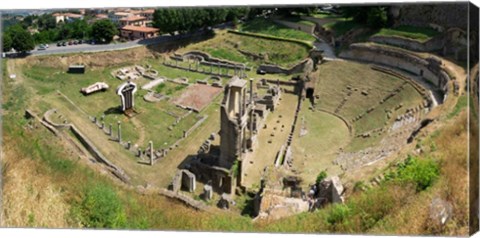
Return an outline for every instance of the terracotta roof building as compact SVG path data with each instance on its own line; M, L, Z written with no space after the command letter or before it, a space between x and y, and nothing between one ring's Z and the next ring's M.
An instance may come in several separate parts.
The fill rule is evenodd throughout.
M150 27L140 26L129 25L125 26L120 29L121 37L131 40L142 39L146 39L158 36L159 32L159 29Z
M145 17L137 16L129 16L127 17L122 18L119 20L121 28L122 27L127 26L145 26L146 22L145 24L146 19Z

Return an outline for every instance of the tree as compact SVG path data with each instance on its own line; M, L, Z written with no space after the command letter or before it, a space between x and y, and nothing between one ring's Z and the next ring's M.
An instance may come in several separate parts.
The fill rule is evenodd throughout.
M157 9L154 13L154 26L160 29L161 33L168 33L172 35L176 32L184 33L193 31L197 29L201 29L209 26L213 26L228 21L232 21L248 14L248 8L180 8L178 9Z
M32 36L29 32L20 26L20 23L15 25L8 28L7 33L11 38L11 47L15 49L16 51L21 52L26 52L34 49L35 46L33 37Z
M56 26L56 20L54 16L50 14L45 14L38 17L38 26L39 30L43 30L54 29Z
M387 8L380 6L360 6L356 7L344 7L340 9L343 16L348 18L352 17L354 21L359 23L364 24L372 28L380 28L386 26L388 20L387 17Z
M3 34L3 52L9 52L12 47L12 40L9 34Z
M110 43L113 39L113 38L118 32L117 28L116 27L113 23L113 22L108 19L104 19L102 20L96 21L92 26L92 36L95 41L106 43Z

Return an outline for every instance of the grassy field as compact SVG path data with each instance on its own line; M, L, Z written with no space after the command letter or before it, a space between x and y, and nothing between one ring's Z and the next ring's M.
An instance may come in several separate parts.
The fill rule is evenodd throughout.
M125 141L139 142L139 146L145 147L150 139L157 145L170 145L182 136L183 131L191 127L196 121L195 115L191 115L186 118L171 131L166 130L175 122L174 114L177 118L187 113L183 110L166 101L162 101L154 104L143 101L143 96L147 93L140 89L135 96L136 109L141 113L131 120L124 117L122 113L117 109L120 104L119 97L114 93L115 89L123 82L117 79L113 78L110 74L114 67L98 70L92 70L82 75L74 75L65 73L63 69L42 67L38 65L33 65L24 70L25 76L33 80L28 82L36 89L38 94L54 100L56 90L60 91L76 104L79 108L87 114L98 118L102 115L106 115L104 120L106 125L113 124L115 130L117 121L122 121L122 136ZM107 92L94 94L85 96L79 92L79 89L99 81L103 81L109 84L110 88ZM166 83L165 93L171 96L175 96L182 92L184 88L172 83ZM167 137L159 137L155 135L155 131L169 132ZM140 86L147 82L144 78L134 81ZM180 70L170 69L170 76L174 76L175 72L181 74ZM142 122L135 126L135 121ZM145 135L140 136L143 131Z
M305 46L295 43L265 39L229 33L225 31L218 31L213 39L190 45L179 50L180 53L183 53L194 50L198 50L206 52L213 56L228 60L256 65L263 63L271 63L283 66L292 66L307 56L308 50ZM256 60L254 60L239 52L239 50L245 51L250 53L267 55L267 58Z
M123 82L110 75L111 71L127 65L150 63L154 69L160 71L159 75L171 78L188 77L191 82L197 79L206 79L207 75L195 73L163 66L160 60L151 59L146 61L114 65L106 68L100 67L90 67L84 75L74 75L65 73L63 66L53 67L42 66L41 62L35 61L22 64L21 71L17 71L34 102L28 107L41 115L48 109L55 108L71 122L75 124L83 133L89 135L94 144L101 145L101 151L115 163L126 170L133 182L142 184L146 180L151 180L154 185L166 186L171 179L171 174L165 172L158 176L156 167L168 167L170 171L175 171L176 167L190 154L194 153L205 137L195 131L187 141L193 140L193 142L180 145L182 151L178 152L173 151L163 160L150 168L137 164L134 156L122 148L118 143L109 140L109 136L89 121L88 116L95 116L99 118L105 114L104 122L107 128L109 124L113 124L113 133L116 138L117 126L117 121L121 121L123 141L130 141L133 145L137 144L141 148L145 149L151 139L155 148L168 148L183 136L183 132L189 129L203 117L207 116L209 120L196 129L207 135L218 130L218 124L207 124L218 120L218 103L221 97L217 97L212 104L200 113L192 113L177 107L167 99L156 103L150 103L142 100L147 91L139 89L135 96L135 107L139 114L132 118L125 117L118 109L120 103L119 96L115 94L115 89ZM109 84L110 89L105 92L85 96L79 92L79 89L98 81L103 81ZM172 97L178 96L185 90L185 86L168 82L156 89ZM134 81L139 87L150 81L140 78ZM183 117L177 124L176 121L178 117ZM6 104L7 108L12 106Z
M313 42L315 39L314 37L307 33L284 26L276 23L270 20L260 19L254 19L254 20L246 22L240 26L240 30L243 31L263 34L275 36L279 37L296 39L301 40ZM303 20L298 17L293 17L282 20L291 21L297 23L311 26L315 24L311 22Z
M321 111L313 111L308 109L310 103L303 103L296 126L297 130L293 138L292 148L295 155L294 166L300 174L306 185L313 182L320 171L326 170L329 175L340 174L340 169L331 162L336 158L336 154L340 148L347 146L350 141L350 134L347 125L339 118L331 114ZM300 133L302 126L308 131L306 135L300 137Z
M410 26L402 25L404 26L400 26L393 28L383 28L377 33L374 35L385 36L396 36L414 40L416 40L421 42L425 42L429 40L439 34L441 34L439 32L431 28L425 27L420 27Z
M406 85L402 91L379 106L379 101L390 93L404 83L404 81L389 75L370 69L369 65L351 62L328 62L320 65L316 89L320 91L315 93L320 97L317 107L326 110L330 112L334 112L345 98L347 99L343 106L339 110L337 113L349 121L360 114L365 113L367 109L375 106L374 110L352 125L356 134L360 134L370 130L382 127L386 122L391 124L396 116L405 110L394 111L393 108L402 102L404 108L415 106L423 101L420 95L411 85ZM364 139L354 138L348 148L351 150L356 150L364 148L377 142L382 138L374 136L368 139ZM393 114L389 121L386 115L386 110L392 110ZM351 96L347 95L349 91L346 86L352 87ZM362 91L367 92L367 95L362 94ZM339 74L340 70L343 74Z

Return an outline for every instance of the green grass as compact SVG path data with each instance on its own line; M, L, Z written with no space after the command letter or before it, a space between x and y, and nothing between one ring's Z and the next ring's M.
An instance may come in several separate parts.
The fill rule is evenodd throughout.
M367 114L361 119L352 124L356 135L378 128L383 127L385 123L391 124L393 120L401 111L394 111L389 121L387 118L385 110L391 110L400 103L403 103L403 108L408 108L419 104L422 100L421 96L411 85L405 85L403 90L395 96L382 104L379 105L379 101L385 97L393 90L404 83L404 81L394 77L371 69L368 65L359 63L349 62L328 62L320 65L316 90L320 98L317 105L318 108L326 110L333 113L347 95L347 84L358 91L352 91L351 95L338 113L344 118L349 121L361 114L371 107L376 107L373 111ZM367 139L353 138L346 150L356 151L375 144L381 140L383 136L373 135ZM361 95L361 91L368 90L368 96ZM343 74L339 74L340 70Z
M296 39L300 40L314 42L315 38L309 34L302 31L297 30L275 23L270 20L260 19L256 19L245 23L240 26L240 30L243 31L263 34L286 38ZM307 21L303 20L300 18L289 18L285 21L291 21L302 24L309 25L314 25L314 23Z
M344 19L344 17L340 15L336 15L328 13L323 13L319 12L321 13L317 13L310 15L313 17L323 19Z
M185 53L189 51L196 50L206 52L212 55L215 55L227 60L238 62L238 61L252 65L258 65L264 63L268 63L275 64L286 67L290 67L298 63L305 58L308 54L309 47L304 44L299 43L273 39L268 39L265 37L259 37L247 35L241 35L241 33L230 33L226 31L218 31L215 37L209 40L187 46L177 51L180 53ZM259 54L268 55L267 59L254 59L242 54L239 50L259 55Z
M105 113L104 123L107 127L111 123L116 130L117 121L122 121L122 136L125 141L130 141L134 143L140 139L139 128L130 120L124 120L124 116L116 109L120 106L120 101L118 96L114 94L115 89L123 82L110 76L110 72L118 67L112 67L100 70L91 70L83 75L74 75L65 73L62 69L42 67L37 65L32 65L24 70L26 76L32 79L27 82L32 85L37 91L38 95L45 95L48 99L62 101L73 110L76 109L63 98L55 94L55 90L60 90L80 108L89 115L99 117ZM157 145L162 145L168 147L183 136L183 131L188 129L195 124L198 120L195 115L191 115L182 120L177 126L173 126L171 131L166 129L173 125L176 119L170 113L179 117L183 115L187 112L179 108L167 101L162 101L158 103L149 103L144 101L143 96L147 93L140 89L135 95L135 101L136 109L141 113L135 117L141 124L140 126L144 128L150 128L150 130L145 129L145 140L138 146L145 147L150 139ZM161 76L165 76L169 78L177 78L183 76L202 79L208 77L205 75L172 68L161 65L160 62L152 62L153 68L159 71ZM107 91L85 96L79 92L79 89L98 81L105 81L111 88ZM173 97L179 96L183 91L187 87L173 83L167 82L157 87L164 87L161 92ZM149 81L144 79L138 79L134 82L139 86ZM156 135L155 131L163 131L165 136L160 137Z
M216 58L227 59L231 60L231 61L244 63L248 62L248 59L243 55L239 54L234 51L229 50L224 48L208 48L206 51L212 56Z
M315 23L312 22L307 20L302 19L300 16L292 16L290 17L283 18L280 20L283 20L296 23L305 25L310 26L315 26Z
M468 103L467 99L468 99L466 95L461 95L458 99L457 103L453 109L448 115L447 117L450 118L454 117L460 113L461 111L467 107L467 103Z
M396 36L414 40L417 40L421 42L425 42L438 35L440 33L439 32L431 28L425 27L419 27L403 25L404 26L400 26L393 28L383 28L377 33L374 35L383 36Z

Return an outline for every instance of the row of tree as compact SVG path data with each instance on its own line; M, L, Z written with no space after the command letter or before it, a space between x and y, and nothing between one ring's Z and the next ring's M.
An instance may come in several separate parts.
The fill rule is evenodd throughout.
M53 23L49 21L39 20L40 19L48 19L48 17L43 16L32 21L32 17L27 17L21 22L8 27L4 32L3 37L3 49L7 52L13 48L14 49L19 52L26 52L34 49L35 45L49 43L71 39L93 39L97 42L102 43L109 43L118 32L117 28L111 21L107 19L96 21L92 24L88 24L86 20L77 20L72 22L64 23L61 22L57 24L54 19ZM37 29L37 33L32 34L26 29Z
M250 9L247 7L236 7L234 8L167 8L157 9L154 14L154 18L153 23L155 27L159 28L162 33L176 34L174 32L183 33L190 32L194 30L209 27L226 22L231 21L236 22L247 15Z

